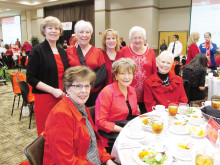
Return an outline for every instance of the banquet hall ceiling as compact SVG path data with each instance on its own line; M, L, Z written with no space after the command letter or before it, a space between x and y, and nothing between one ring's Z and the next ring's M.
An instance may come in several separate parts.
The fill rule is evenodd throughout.
M85 1L83 0L0 0L0 17L4 17L16 15L19 15L21 11L28 10L36 8L43 8L41 7L56 5L66 3L81 1Z

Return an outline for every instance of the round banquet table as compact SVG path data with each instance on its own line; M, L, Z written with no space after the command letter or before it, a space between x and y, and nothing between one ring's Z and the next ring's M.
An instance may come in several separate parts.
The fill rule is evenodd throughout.
M216 146L212 145L210 141L206 137L198 138L193 137L189 134L188 129L184 132L180 133L181 132L177 133L172 129L172 125L168 127L168 122L170 119L167 111L154 111L150 113L146 113L146 115L159 116L163 120L165 124L164 129L160 136L160 141L155 141L156 135L150 129L146 129L142 122L143 117L137 117L130 121L122 130L117 138L115 142L112 150L111 155L116 157L115 161L123 165L139 165L135 161L133 157L135 150L148 146L153 143L158 143L163 144L166 148L168 154L172 155L173 159L172 165L195 165L195 159L187 160L184 158L177 157L175 150L177 143L181 142L188 141L195 146L199 146L204 145L207 147L207 152L212 152L219 153L220 150L216 144ZM141 131L140 135L144 135L140 138L131 138L131 131ZM205 121L200 125L205 128L207 124L207 120L203 120ZM196 109L196 113L201 114L200 109L193 108ZM182 118L182 115L175 116L179 119ZM190 126L189 122L187 125Z
M211 77L211 78L207 76L206 77L208 88L208 100L210 101L213 95L215 95L220 96L220 78L216 77Z

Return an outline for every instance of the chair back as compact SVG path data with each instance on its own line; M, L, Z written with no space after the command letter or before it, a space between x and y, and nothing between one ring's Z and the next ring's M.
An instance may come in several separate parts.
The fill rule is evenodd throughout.
M29 161L31 165L42 165L43 163L44 147L45 140L43 136L41 135L36 139L29 145L25 148L24 153L27 158Z
M27 105L28 101L29 87L26 81L20 81L17 77L16 79L17 81L21 90L22 97L25 103L26 103Z
M188 101L189 103L190 101L190 85L188 80L187 79L183 79L183 83L186 95L187 95Z

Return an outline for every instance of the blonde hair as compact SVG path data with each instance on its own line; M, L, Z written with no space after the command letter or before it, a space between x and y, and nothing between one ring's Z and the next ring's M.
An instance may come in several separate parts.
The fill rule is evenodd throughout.
M63 30L62 25L59 19L55 17L51 16L47 16L49 17L45 17L43 20L43 21L40 26L40 30L41 34L45 37L45 33L44 35L45 31L45 27L48 26L55 26L59 28L60 30L60 36L63 32Z
M115 61L112 65L112 73L114 77L121 71L123 70L128 71L132 71L134 75L135 70L136 72L137 66L134 60L133 60L129 58L120 58L119 60Z
M96 76L95 72L93 71L89 68L85 66L74 66L76 67L71 67L66 70L63 77L63 86L64 92L66 92L66 88L70 87L73 82L76 81L89 81L92 87L93 87L95 82Z
M113 29L108 29L104 31L102 35L102 50L106 51L107 50L106 45L106 38L108 33L112 33L114 37L115 35L116 39L116 45L115 49L116 51L120 50L119 34L119 33Z
M195 44L199 41L200 35L200 33L198 32L192 32L188 40L187 46L189 47L191 44L195 43Z

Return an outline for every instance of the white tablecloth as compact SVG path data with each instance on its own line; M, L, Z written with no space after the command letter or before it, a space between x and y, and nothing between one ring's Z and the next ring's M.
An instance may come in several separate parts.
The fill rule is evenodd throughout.
M154 142L155 136L152 132L148 132L142 128L141 132L142 131L145 131L146 135L145 137L138 139L134 139L126 135L130 133L132 126L137 125L137 123L140 124L143 119L144 118L136 117L136 118L129 122L123 129L120 133L113 147L111 155L115 156L116 158L116 162L120 163L123 165L137 165L133 158L133 154L134 150L138 148L143 148L141 147L146 146L153 142ZM169 148L167 148L170 154L175 152L174 145L175 147L177 143L181 141L190 140L193 144L198 145L202 145L206 144L207 148L208 151L213 152L220 152L219 148L217 146L213 146L206 137L200 138L195 138L191 136L188 134L179 134L173 133L168 130L164 130L160 136L160 143L166 144L165 145ZM194 160L189 161L185 161L177 159L176 158L172 165L195 165ZM161 117L164 121L168 120L168 112L164 111ZM206 127L207 123L205 120L202 127Z
M217 95L220 96L220 79L219 79L216 77L211 78L207 77L206 78L208 86L208 100L210 101L213 95Z

